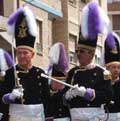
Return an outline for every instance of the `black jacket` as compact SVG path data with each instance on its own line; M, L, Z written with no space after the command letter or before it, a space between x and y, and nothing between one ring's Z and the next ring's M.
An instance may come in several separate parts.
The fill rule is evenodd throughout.
M70 70L68 74L67 83L71 84L72 85L78 84L80 86L84 86L86 88L91 88L95 90L95 95L96 93L95 99L93 101L89 101L82 97L78 96L70 100L69 103L71 108L89 107L100 107L101 105L102 104L109 103L110 99L111 100L113 92L111 84L110 76L111 77L110 73L108 73L108 71L98 66L95 66L95 67L87 69L85 68L76 67ZM68 87L66 87L66 89L64 91L68 90Z
M53 94L52 93L51 99L52 97L52 101L53 107L52 105L53 117L56 118L61 118L70 117L69 107L67 103L65 102L64 101L63 97L62 90L58 90L58 91Z
M112 84L113 90L113 96L111 101L108 106L109 112L112 113L120 112L120 80L118 80L113 86Z
M51 100L50 95L50 91L48 83L48 80L46 78L42 77L41 78L41 73L43 73L45 72L41 69L37 67L33 66L30 70L26 71L25 71L22 69L17 65L16 68L17 75L20 83L20 85L21 83L24 90L24 97L23 95L24 104L42 104L40 103L44 104L45 115L46 117L51 116L51 111L50 106ZM7 70L4 83L2 84L2 88L0 89L1 91L1 96L3 96L5 94L9 93L15 88L16 88L17 84L15 87L15 78L13 68L12 68L8 70ZM19 103L20 105L21 101L20 99L18 100L16 100L15 103ZM7 109L6 112L8 112Z

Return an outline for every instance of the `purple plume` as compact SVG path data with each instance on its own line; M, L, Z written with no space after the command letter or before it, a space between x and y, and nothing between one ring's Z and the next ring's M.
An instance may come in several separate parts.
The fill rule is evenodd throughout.
M8 20L8 22L7 20L8 25L13 25L17 19L17 18L19 15L19 14L23 13L23 8L19 8L17 11L12 14L11 15Z
M8 52L4 50L4 55L9 66L10 67L12 67L14 64L13 60L9 53Z
M60 43L59 48L60 46L60 53L59 57L58 66L56 67L60 68L58 69L64 72L66 72L66 71L68 68L68 60L67 60L65 48L63 43Z
M115 40L113 35L112 32L108 34L106 41L107 46L111 49L113 49L115 46Z
M102 23L99 10L99 6L96 2L93 2L89 3L89 4L88 8L89 6L88 20L88 35L91 40L94 40L98 34L98 33L102 32Z
M52 69L53 67L54 66L50 64L48 68L48 72L50 72Z

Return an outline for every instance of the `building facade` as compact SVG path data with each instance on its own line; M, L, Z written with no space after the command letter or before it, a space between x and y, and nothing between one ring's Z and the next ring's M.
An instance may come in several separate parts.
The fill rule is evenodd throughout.
M79 35L79 30L81 22L81 15L82 9L84 5L91 1L96 1L94 0L45 0L1 0L0 3L0 22L1 20L0 27L0 47L5 49L11 53L11 46L14 40L12 36L7 35L6 31L7 29L7 25L6 23L8 18L10 14L18 8L22 6L27 5L31 7L35 11L38 27L38 35L36 39L36 47L35 45L36 51L36 55L34 60L33 63L38 66L45 68L48 66L49 62L49 58L48 56L50 47L55 43L58 42L63 42L65 46L70 66L70 68L77 64L77 58L76 60L75 50ZM102 48L104 37L101 35L99 38L100 40L98 44L98 48L96 52L96 54L95 61L100 64L102 64L101 60L100 59L102 55ZM105 10L107 13L107 1L105 0L96 0Z
M120 0L108 0L108 14L111 21L111 30L115 31L120 37L120 23L119 25L120 19Z

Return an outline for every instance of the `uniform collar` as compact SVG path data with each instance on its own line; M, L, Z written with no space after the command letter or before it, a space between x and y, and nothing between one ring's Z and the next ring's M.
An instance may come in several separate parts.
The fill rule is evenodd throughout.
M85 65L87 66L81 66L81 64L79 68L81 69L79 70L84 70L82 71L92 69L96 67L96 65L91 63L92 64Z
M32 69L33 65L32 65L27 69L23 68L22 66L18 64L18 66L17 64L18 69L25 71L30 71L28 70Z

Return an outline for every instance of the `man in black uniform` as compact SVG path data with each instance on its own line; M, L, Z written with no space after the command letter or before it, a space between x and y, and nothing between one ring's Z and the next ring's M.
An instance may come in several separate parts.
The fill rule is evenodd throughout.
M59 84L59 82L57 85L57 82L52 81L51 85L52 89L51 95L53 106L52 105L53 113L54 121L70 121L70 115L69 108L67 104L67 103L64 102L63 97L62 90L63 90L65 86L63 84ZM53 70L52 72L53 72L52 74L54 78L60 80L60 81L64 81L65 83L66 75L64 73L55 69L54 68L55 68L57 67L53 67Z
M93 118L97 117L99 118L99 113L103 114L102 110L100 111L101 104L103 104L108 103L111 99L112 94L111 79L110 81L111 76L109 72L101 67L91 64L91 61L93 57L95 50L94 50L95 48L93 46L93 50L91 50L93 45L87 45L87 49L86 46L86 42L88 43L89 40L84 40L80 38L78 44L77 50L76 51L79 61L80 65L70 70L68 74L67 83L71 84L72 85L79 85L72 89L70 89L68 90L65 95L66 100L68 100L69 105L70 103L72 121L79 119L81 121L88 120L92 121L96 120Z
M12 67L14 62L13 61L12 57L11 56L7 51L2 48L0 48L0 89L2 86L3 81L4 83L4 78L6 70L11 67ZM4 104L1 99L0 102L0 112L1 116L0 114L0 120L3 115L5 118L6 108L8 108L8 105ZM5 120L4 121L8 120L4 118Z
M115 33L114 32L110 32L108 35L108 36L105 42L105 60L106 68L111 72L112 78L111 82L113 89L113 94L112 101L111 99L109 106L108 104L109 113L109 117L108 121L119 121L120 119L120 115L119 117L120 113L120 76L119 78L120 74L120 40L119 36Z
M66 81L66 75L68 67L68 62L65 49L64 44L60 42L58 42L54 44L51 48L49 52L50 64L49 68L48 68L50 76L52 76L54 78L64 82ZM70 121L70 114L69 110L68 105L64 103L63 98L62 90L64 89L65 85L62 84L54 81L52 79L51 82L51 95L53 106L52 106L54 121Z
M82 36L80 32L80 34L77 47L76 48L76 52L79 63L79 66L77 66L73 68L68 72L67 83L68 83L75 86L74 87L69 89L69 87L67 87L63 90L66 92L64 96L70 106L71 120L74 121L91 121L102 120L105 118L105 114L103 108L101 108L101 105L107 103L111 100L112 95L111 78L110 72L101 67L97 65L92 63L92 62L95 52L97 44L98 34L101 31L96 31L100 28L97 28L95 31L94 29L100 25L96 24L98 20L100 23L100 19L97 19L99 12L98 12L95 17L94 12L95 10L99 10L98 7L98 5L96 3L92 2L87 5L84 10L86 10L86 8L87 6L89 11L88 14L89 18L88 16L87 22L93 22L91 23L86 24L89 25L88 30L88 36L83 36L86 31L82 31ZM80 25L82 26L81 30L83 30L85 26ZM96 22L94 23L93 24L95 18ZM86 20L82 21L85 22L85 21ZM91 29L90 27L91 25Z
M8 120L13 121L44 121L45 117L49 117L51 112L50 111L50 92L48 84L48 80L43 77L41 77L41 73L45 72L41 69L35 66L33 66L32 61L33 58L35 53L34 50L34 45L37 31L37 27L35 18L33 13L29 7L28 6L24 6L11 15L8 21L8 23L10 27L14 26L15 27L15 31L16 49L16 54L18 62L17 66L10 68L12 69L7 70L4 83L3 83L1 91L3 96L2 100L3 100L4 103L10 104L9 111L10 119Z

